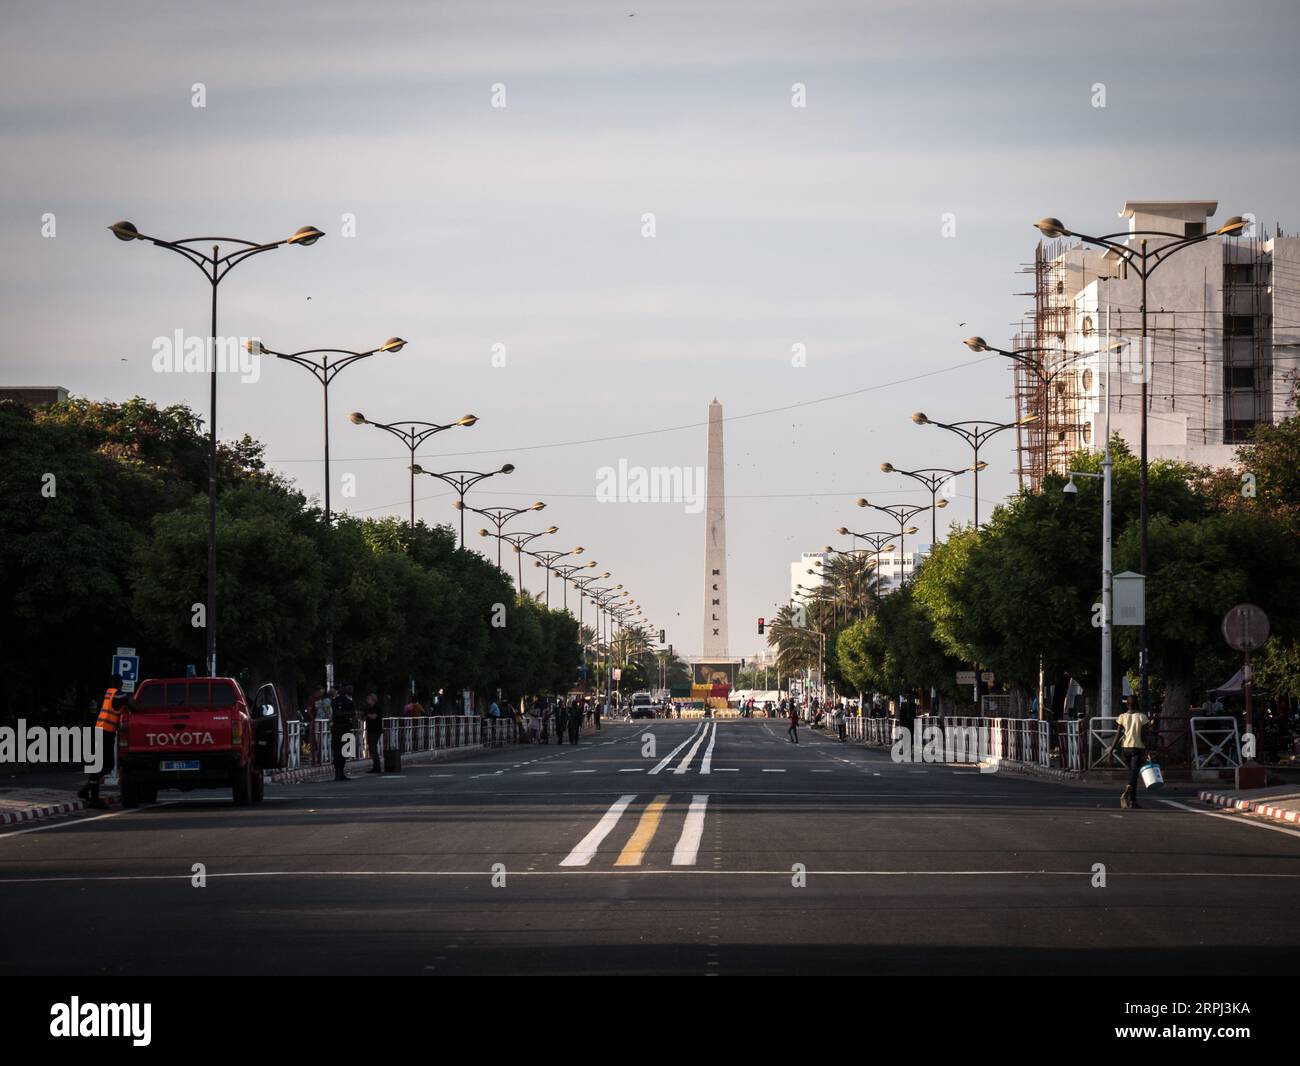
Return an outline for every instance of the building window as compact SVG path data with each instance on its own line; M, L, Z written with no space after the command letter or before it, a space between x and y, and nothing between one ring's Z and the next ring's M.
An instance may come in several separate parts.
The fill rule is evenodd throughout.
M1224 327L1226 337L1253 337L1255 333L1255 319L1253 315L1226 314Z
M1253 390L1255 386L1255 367L1246 367L1228 366L1224 368L1225 380L1225 389L1244 389Z
M1091 394L1093 385L1093 371L1089 368L1082 371L1082 388L1085 393Z
M1246 443L1253 439L1254 431L1257 424L1254 419L1227 419L1224 424L1224 444L1231 444Z
M1250 263L1229 263L1224 266L1224 279L1225 285L1250 285L1254 283L1254 266Z
M1092 315L1084 315L1082 321L1082 331L1085 336L1089 336L1093 334L1094 330L1094 321Z
M1205 222L1185 222L1185 236L1190 237L1203 236L1205 231Z

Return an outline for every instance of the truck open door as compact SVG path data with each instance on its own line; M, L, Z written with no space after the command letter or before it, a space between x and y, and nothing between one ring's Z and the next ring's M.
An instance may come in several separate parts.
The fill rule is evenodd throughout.
M250 705L250 714L253 719L255 744L254 753L255 768L259 770L274 770L283 768L287 763L287 727L275 684L267 682L258 689Z

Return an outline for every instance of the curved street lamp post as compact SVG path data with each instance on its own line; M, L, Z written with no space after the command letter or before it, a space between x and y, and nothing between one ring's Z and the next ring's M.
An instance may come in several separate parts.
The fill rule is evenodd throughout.
M389 424L380 423L366 418L364 414L354 411L349 414L349 420L356 425L369 425L398 438L408 448L410 455L410 509L409 524L412 529L415 524L415 452L428 438L453 427L471 427L478 422L477 416L468 414L450 424L439 424L421 421L402 421Z
M211 312L209 346L210 380L207 561L207 590L204 620L208 676L217 676L216 642L217 624L216 601L216 535L217 449L217 329L218 287L234 266L258 254L287 245L311 246L325 234L315 226L302 226L288 238L276 242L260 243L231 238L203 237L168 241L143 234L130 221L119 221L108 227L114 236L125 242L140 240L177 253L199 268L211 286ZM222 246L233 246L233 250L222 254ZM211 253L204 250L210 243Z

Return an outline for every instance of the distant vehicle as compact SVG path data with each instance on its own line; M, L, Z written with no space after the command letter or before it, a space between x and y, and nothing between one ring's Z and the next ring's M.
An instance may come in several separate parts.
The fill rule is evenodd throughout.
M242 806L263 800L263 771L283 767L287 751L286 728L274 685L263 685L251 703L233 678L193 678L145 679L133 697L139 710L123 712L118 734L118 759L120 790L123 808L156 801L159 789L231 788L234 804Z
M649 692L643 691L633 693L630 705L629 717L633 719L640 718L653 718L657 716L657 707L653 698Z

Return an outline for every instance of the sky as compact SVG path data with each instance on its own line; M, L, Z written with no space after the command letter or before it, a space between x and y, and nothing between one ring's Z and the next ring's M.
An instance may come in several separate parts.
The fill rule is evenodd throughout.
M705 515L688 502L617 502L598 492L604 467L703 467L708 402L717 397L726 416L730 653L749 656L763 644L754 624L789 596L789 562L834 542L836 528L885 529L853 501L928 502L912 483L878 469L968 465L965 444L909 418L1011 420L1011 369L1001 357L974 357L960 342L975 332L1005 347L1030 307L1023 268L1035 251L1034 220L1050 214L1087 233L1116 231L1125 199L1218 199L1220 210L1298 229L1300 8L1290 3L1130 3L908 2L322 3L7 3L0 53L0 278L0 384L60 384L79 396L191 404L207 418L207 376L155 370L155 339L208 335L209 289L198 271L162 248L116 241L105 227L121 218L160 238L223 236L269 243L311 223L327 233L313 248L284 247L240 264L220 286L220 332L283 350L372 348L398 334L408 347L350 365L329 389L334 509L404 517L409 503L406 451L385 433L347 421L353 409L376 421L481 419L433 438L417 458L429 470L517 468L471 491L472 506L548 504L509 529L557 527L555 549L580 546L630 592L680 655L702 650ZM323 492L321 387L299 366L265 360L255 382L221 376L218 433L263 440L269 462L312 497ZM1010 431L982 451L981 500L1000 500L1017 489ZM428 522L452 522L454 494L421 478L416 513ZM942 518L970 521L969 483Z

